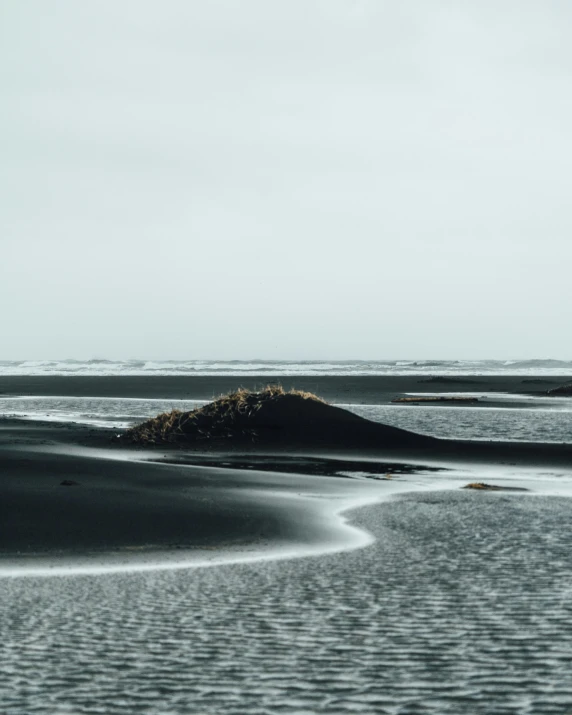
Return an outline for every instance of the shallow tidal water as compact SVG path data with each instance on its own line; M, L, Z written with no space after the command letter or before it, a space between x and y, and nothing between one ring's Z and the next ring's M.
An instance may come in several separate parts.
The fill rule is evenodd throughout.
M352 521L376 535L374 544L352 552L280 561L143 573L0 579L0 711L6 715L78 713L121 715L251 714L374 713L401 715L446 713L543 715L572 713L572 499L552 496L442 491L406 494L353 512Z
M572 442L572 398L548 399L528 398L525 408L517 396L511 396L506 405L517 405L500 408L484 406L455 407L410 405L372 405L344 404L340 406L370 420L437 437L468 439L549 442ZM194 400L64 397L0 397L0 416L13 416L22 418L71 422L100 426L113 426L120 430L163 412L174 409L191 410L206 403Z

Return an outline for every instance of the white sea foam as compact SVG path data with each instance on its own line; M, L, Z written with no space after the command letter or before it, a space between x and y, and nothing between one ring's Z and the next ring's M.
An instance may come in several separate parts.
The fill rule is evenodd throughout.
M133 360L71 360L20 361L0 361L0 375L158 375L250 376L257 375L268 377L279 376L296 376L409 375L418 376L439 374L451 376L478 375L567 376L572 376L572 360L539 359L535 360L472 360L457 361L453 360L333 361L266 361L262 360L240 361L175 360L161 361Z

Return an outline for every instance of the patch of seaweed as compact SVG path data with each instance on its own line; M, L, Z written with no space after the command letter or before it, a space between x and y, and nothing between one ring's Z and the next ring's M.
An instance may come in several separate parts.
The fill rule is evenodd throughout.
M304 403L327 406L324 401L312 393L293 389L286 392L281 385L268 385L263 390L256 392L241 388L234 392L220 397L207 405L188 412L176 410L158 415L128 430L122 435L122 439L135 444L146 445L183 442L216 438L244 437L254 439L259 429L270 429L299 424L301 418L308 411L303 409Z

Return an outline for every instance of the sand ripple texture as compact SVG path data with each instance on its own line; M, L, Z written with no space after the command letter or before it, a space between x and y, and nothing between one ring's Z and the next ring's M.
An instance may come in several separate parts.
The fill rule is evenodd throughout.
M569 499L484 493L427 492L409 495L355 512L356 520L377 534L376 544L358 551L286 561L140 574L2 579L0 711L6 715L101 713L123 715L317 713L458 714L572 714L572 507Z

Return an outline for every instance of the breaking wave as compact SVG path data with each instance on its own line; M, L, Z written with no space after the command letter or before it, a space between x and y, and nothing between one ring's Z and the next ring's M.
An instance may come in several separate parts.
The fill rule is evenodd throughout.
M175 360L157 361L136 359L124 360L92 359L88 360L65 359L61 360L16 361L0 360L0 376L57 375L100 376L123 375L163 375L246 376L250 375L265 376L288 376L307 375L311 376L406 375L440 374L453 376L458 375L554 375L565 376L572 375L572 360L543 359L525 360L458 360L330 361L283 361L261 360L239 361Z

